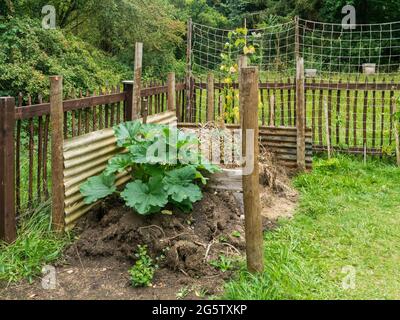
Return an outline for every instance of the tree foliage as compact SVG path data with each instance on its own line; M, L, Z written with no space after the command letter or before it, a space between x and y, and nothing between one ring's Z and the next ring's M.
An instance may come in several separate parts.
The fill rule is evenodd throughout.
M49 83L48 76L59 74L64 75L64 86L67 92L73 88L83 91L97 89L107 83L111 85L118 84L125 78L129 77L129 68L121 64L111 57L103 53L94 47L69 34L65 35L59 30L46 30L42 29L39 21L26 18L14 18L0 21L0 95L15 95L19 92L28 93L33 95L42 94L46 96L49 90Z
M265 26L287 21L297 15L303 18L327 22L340 23L343 16L341 9L345 4L355 5L358 23L378 23L398 20L400 2L392 0L203 0L54 0L50 3L46 0L0 0L0 35L1 39L0 58L0 89L3 94L19 90L31 92L48 88L46 77L55 72L63 73L66 77L68 87L89 88L99 84L99 80L112 82L126 76L126 70L130 71L128 77L132 78L134 43L139 41L144 43L144 77L164 78L168 71L174 71L179 75L183 75L185 68L185 48L186 22L190 17L196 22L214 27L232 29L243 27L245 18L249 27ZM56 10L56 20L58 31L41 30L40 22L43 17L42 6L52 4ZM112 60L106 56L113 56Z

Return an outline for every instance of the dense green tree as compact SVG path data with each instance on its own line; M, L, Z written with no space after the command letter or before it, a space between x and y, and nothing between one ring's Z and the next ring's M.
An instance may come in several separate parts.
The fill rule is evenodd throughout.
M179 74L183 74L185 65L185 46L186 22L190 16L196 22L218 28L234 28L242 25L246 19L248 27L272 25L290 20L296 15L306 19L328 22L339 23L342 19L342 7L347 4L355 5L357 16L357 23L374 23L396 21L400 10L400 2L393 0L100 0L52 0L50 4L55 6L58 32L68 39L72 35L87 44L87 52L94 52L93 57L102 52L104 56L111 56L122 66L132 72L134 45L138 40L144 43L144 77L164 77L168 71L174 70ZM28 30L31 23L35 34L40 34L39 41L52 48L64 42L51 43L54 39L45 36L47 31L39 30L43 6L49 4L48 0L0 0L0 22L3 27L0 31L0 36L3 40L0 49L1 56L0 67L5 74L13 74L11 62L16 56L8 46L12 47L11 39L17 45L19 41L19 33L15 34L15 39L11 38L4 25L11 29L15 22L14 28ZM42 68L43 63L32 64L32 51L19 57L18 63L34 74L38 69L44 76L55 68ZM24 85L24 81L16 82L6 82L3 75L3 92L6 85L16 86L19 90ZM57 63L63 66L65 61L60 59ZM41 87L40 77L31 77L37 80ZM20 36L27 38L27 31ZM84 85L77 80L78 87ZM90 62L96 64L96 58ZM22 21L28 24L21 26ZM26 84L30 89L32 84ZM24 73L21 68L20 74Z
M73 88L77 90L82 89L83 91L97 89L107 84L114 86L130 76L130 69L92 46L71 35L65 35L59 30L44 30L38 20L15 18L4 21L0 20L0 96L9 95L15 95L19 92L29 93L34 96L40 93L46 97L49 89L49 75L60 74L64 76L64 86L67 92Z

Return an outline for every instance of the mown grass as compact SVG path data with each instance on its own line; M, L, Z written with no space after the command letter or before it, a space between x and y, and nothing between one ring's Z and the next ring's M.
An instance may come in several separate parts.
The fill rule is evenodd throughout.
M13 244L9 245L0 242L0 282L7 282L5 283L16 282L26 278L30 282L41 273L42 266L56 261L61 255L63 249L69 241L69 236L59 236L53 233L51 229L51 224L50 203L44 203L36 208L33 212L27 213L26 217L23 217L18 232L18 238Z
M362 161L354 158L342 156L332 160L317 159L313 173L298 176L294 182L301 194L300 204L295 219L280 221L278 229L265 235L265 272L261 275L254 276L247 273L243 268L236 279L227 284L224 298L231 299L400 299L400 168L377 161L371 161L364 165ZM349 267L355 268L354 289L345 289L343 282L348 285Z

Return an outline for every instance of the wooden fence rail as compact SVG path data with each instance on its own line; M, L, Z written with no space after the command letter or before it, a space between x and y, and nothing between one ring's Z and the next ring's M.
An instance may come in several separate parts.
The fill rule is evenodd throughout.
M394 100L400 93L400 83L393 80L378 79L372 78L338 80L308 79L304 81L305 100L304 111L306 127L311 128L314 150L316 151L327 150L327 136L329 136L332 150L354 153L366 152L371 155L394 155L395 145L393 114ZM296 99L296 78L289 78L263 82L259 84L260 102L259 123L263 126L267 125L291 127L296 126L298 105ZM225 86L219 79L215 79L213 87L206 81L196 82L191 86L193 90L190 107L186 112L190 116L179 118L181 122L203 123L210 120L218 121L223 111L226 99L234 99L233 106L238 105L238 84L234 82L231 86L234 92L231 97L225 97L224 90ZM323 100L327 100L328 110L328 116L325 120ZM210 110L210 103L207 99L208 95L213 97L213 110ZM208 93L206 88L213 88L213 94ZM329 135L326 131L326 119L328 123Z
M307 136L311 131L311 139L314 151L326 151L328 145L327 136L330 137L331 150L353 153L365 153L373 155L381 155L395 152L395 128L393 119L394 105L400 90L400 83L390 80L367 79L361 80L325 80L306 79L304 84L305 96L304 110ZM12 118L2 112L0 127L2 145L9 145L10 138L9 129L13 132L13 140L12 149L2 149L0 153L0 181L7 184L7 188L0 186L0 210L1 238L8 238L4 226L14 213L4 206L5 199L11 199L7 192L11 180L17 220L22 212L47 199L51 193L51 135L50 102L41 96L33 97L19 94L14 101ZM64 92L63 101L63 130L64 140L99 130L109 128L127 119L127 113L132 107L133 84L128 82L122 87L103 88L92 92ZM175 85L175 95L176 114L179 122L194 123L203 123L211 120L219 122L224 111L225 98L223 92L224 86L220 79L214 79L213 85L209 82L213 77L208 76L208 82L195 82L193 78L190 83L190 95L186 83L178 80ZM260 100L259 125L266 127L282 127L295 128L297 115L296 79L290 78L259 83ZM171 93L171 88L165 83L151 83L142 86L140 93L141 114L145 117L168 111L168 97ZM2 98L2 108L10 108L11 100ZM324 100L327 100L327 120L324 111ZM235 82L233 100L238 92L238 86ZM11 158L15 169L9 171L10 165ZM212 88L212 94L207 93L207 88ZM307 145L306 152L308 158L310 150ZM233 104L239 106L239 100Z
M8 145L9 149L1 148L0 161L1 168L0 175L1 182L0 191L0 238L12 242L14 231L8 227L8 223L16 219L11 217L15 214L17 222L23 212L50 198L52 188L51 147L52 143L51 130L52 123L50 102L41 96L33 97L20 93L16 98L2 98L0 132L1 145ZM131 106L131 101L133 86L128 81L123 89L119 86L108 88L102 88L93 92L64 92L62 104L63 112L63 124L62 128L64 139L76 137L99 130L109 128L127 119L127 112ZM141 93L141 110L148 116L159 114L168 110L168 84L159 82L151 82L142 86ZM185 84L178 80L175 86L175 102L182 110L185 103ZM10 112L4 113L5 108ZM11 199L11 195L16 198Z

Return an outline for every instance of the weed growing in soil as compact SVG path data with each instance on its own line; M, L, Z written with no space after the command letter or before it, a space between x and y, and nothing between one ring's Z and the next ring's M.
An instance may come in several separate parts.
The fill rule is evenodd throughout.
M129 271L131 278L132 286L137 287L146 287L150 286L153 279L155 270L157 269L157 265L154 265L152 258L148 254L147 250L147 246L138 245L138 250L135 255L138 259L133 267Z
M219 255L218 259L210 261L210 265L225 273L225 272L230 271L234 269L234 264L233 260L223 255Z
M105 171L100 175L88 179L80 188L82 194L87 204L91 204L112 194L117 193L124 199L127 206L136 210L139 214L146 215L159 212L169 204L179 208L186 213L192 211L194 203L202 199L202 192L197 182L207 184L207 179L203 176L204 172L213 173L220 171L218 167L207 163L202 154L198 151L199 141L195 135L185 133L175 127L153 124L143 124L139 121L122 123L114 128L118 146L127 152L121 153L110 159ZM119 193L116 186L117 174L126 171L131 173L133 181L127 184L123 192Z
M176 298L179 300L186 298L189 294L191 290L186 286L184 287L182 287L176 294Z
M36 276L40 275L43 265L51 263L57 260L61 255L64 248L70 241L68 236L61 237L52 233L51 224L50 203L44 203L32 212L27 212L26 217L22 217L21 223L18 232L17 240L12 245L0 244L0 281L12 282L16 282L24 278L31 282Z

